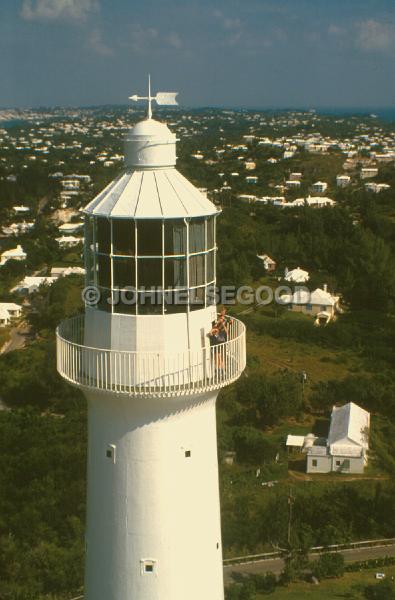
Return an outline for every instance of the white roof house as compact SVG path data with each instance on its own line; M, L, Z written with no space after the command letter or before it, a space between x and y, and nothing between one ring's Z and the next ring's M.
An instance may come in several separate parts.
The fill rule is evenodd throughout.
M323 306L336 306L339 301L339 296L334 296L327 291L326 289L316 288L312 293L307 290L298 290L291 295L286 295L282 296L282 299L293 304L307 304Z
M79 238L72 236L62 236L58 238L55 238L61 248L66 248L76 246L84 241L83 238Z
M265 254L263 255L257 255L257 259L258 257L263 263L264 269L267 270L275 270L276 266L276 263L269 255Z
M340 407L334 406L332 411L330 428L327 442L330 452L333 456L361 456L368 448L368 432L370 424L370 415L368 412L352 402Z
M327 190L328 186L329 185L325 182L320 181L316 182L312 185L312 187L313 191L317 193L323 193Z
M16 318L20 316L23 308L19 305L14 303L10 303L4 302L6 303L0 303L0 326L4 326L9 324L11 322L12 318Z
M17 284L10 292L18 292L31 294L37 291L41 285L52 285L57 278L55 277L33 276L27 276Z
M74 274L80 275L84 275L85 273L85 269L81 267L74 267L70 266L68 267L52 267L51 272L51 277L56 278L57 278Z
M309 274L307 271L303 270L299 267L295 268L295 269L288 271L287 267L285 270L285 275L284 277L286 281L294 283L304 283L308 281L309 279Z
M16 260L21 261L26 260L27 256L27 255L23 250L22 246L21 245L17 245L17 247L3 252L0 257L0 266L3 266L9 260Z
M84 226L84 222L77 222L75 223L65 223L59 226L58 228L60 233L68 233L72 234L77 232L78 231Z
M329 432L327 440L316 439L307 449L307 473L327 473L333 471L345 473L362 473L368 461L370 414L352 401L341 407L333 407Z
M9 312L4 308L0 305L0 325L1 327L6 326L10 324L11 318Z

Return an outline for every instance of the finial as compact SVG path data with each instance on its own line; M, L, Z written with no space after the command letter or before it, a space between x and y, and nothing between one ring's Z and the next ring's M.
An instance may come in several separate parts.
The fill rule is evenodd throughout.
M129 99L134 100L132 101L147 100L148 102L148 110L147 115L148 119L152 119L152 101L155 100L158 105L177 105L176 96L179 94L176 92L158 92L155 96L151 96L151 79L149 74L148 77L148 96L144 97L141 97L137 95L130 96Z

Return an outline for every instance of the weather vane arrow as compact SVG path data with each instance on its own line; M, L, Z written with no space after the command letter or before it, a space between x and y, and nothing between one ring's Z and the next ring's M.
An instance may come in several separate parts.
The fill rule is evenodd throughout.
M146 100L148 101L148 118L151 119L152 117L152 101L155 100L158 105L177 105L176 97L178 94L178 92L159 92L154 96L151 95L151 79L149 74L148 79L148 96L144 97L141 97L137 95L130 96L129 99L133 101Z

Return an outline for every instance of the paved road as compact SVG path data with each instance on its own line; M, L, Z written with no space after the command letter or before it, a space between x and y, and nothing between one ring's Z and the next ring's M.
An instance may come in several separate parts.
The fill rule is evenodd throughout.
M224 573L225 583L229 583L232 578L232 573L238 573L249 574L258 573L262 574L270 571L278 575L283 570L283 559L272 559L257 562L238 565L230 565L224 567ZM389 556L395 556L395 544L390 545L346 550L340 552L345 558L345 563ZM313 561L318 555L316 554L310 557Z
M9 352L23 348L25 345L27 336L28 336L30 331L28 325L23 322L11 330L10 334L10 338L3 346L0 351L0 354L5 354Z

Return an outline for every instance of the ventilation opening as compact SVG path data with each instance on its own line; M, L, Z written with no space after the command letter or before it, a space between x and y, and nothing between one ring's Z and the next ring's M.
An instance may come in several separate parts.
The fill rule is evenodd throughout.
M107 446L106 453L106 458L110 460L115 464L116 458L116 446L112 444L110 444Z
M152 559L143 559L139 562L141 562L141 574L148 574L146 575L154 574L156 571L156 561Z

